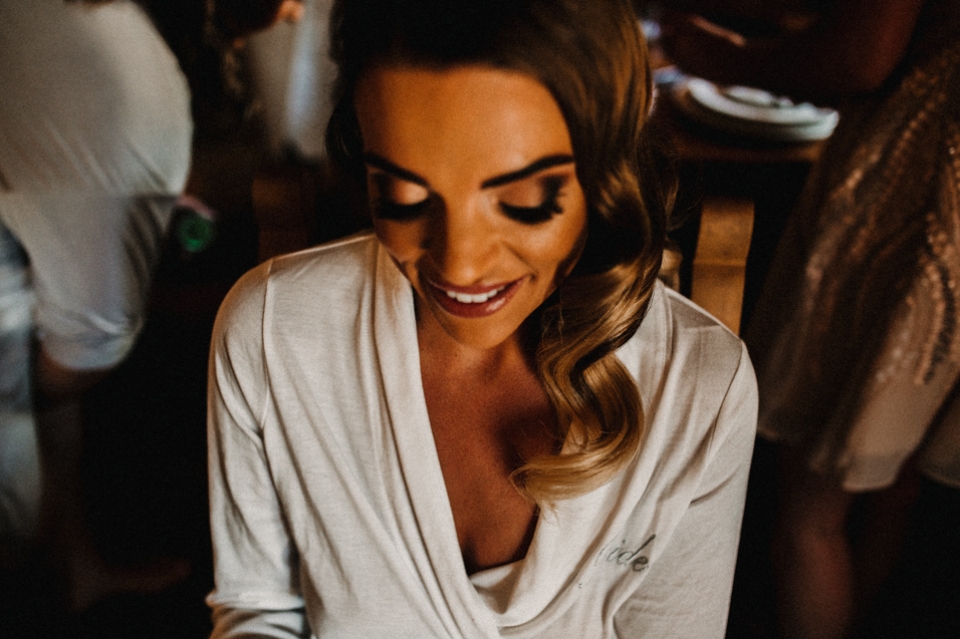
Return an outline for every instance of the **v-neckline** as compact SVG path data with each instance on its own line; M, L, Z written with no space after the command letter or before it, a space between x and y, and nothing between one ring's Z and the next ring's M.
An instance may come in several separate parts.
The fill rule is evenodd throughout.
M420 370L420 358L416 337L413 288L378 245L378 289L374 321L378 356L387 363L383 386L407 497L415 517L429 566L446 600L459 603L470 617L459 619L484 634L478 636L499 637L498 626L520 625L532 621L544 608L557 606L557 600L577 597L577 592L564 586L571 578L583 583L592 578L585 562L593 546L602 541L595 537L597 521L603 530L614 524L604 513L615 481L587 495L559 502L554 510L540 514L524 559L468 574L464 565L450 503L430 423ZM509 596L497 602L483 592L511 584Z
M402 369L409 382L409 393L407 397L411 410L407 414L407 427L397 429L397 438L403 439L416 433L415 437L419 454L418 465L430 475L430 486L438 487L431 491L422 491L423 494L432 493L436 502L430 510L443 509L444 519L449 524L444 535L445 544L451 539L462 564L463 559L456 533L456 527L450 498L442 470L430 418L422 376L419 347L397 349ZM414 309L416 293L403 278L407 301L398 306L407 306L412 312L403 314L414 321L401 320L392 323L400 330L394 338L397 344L418 344ZM523 558L516 561L476 571L481 573L521 562ZM388 394L386 402L390 405L401 398ZM470 575L463 567L462 571L469 580ZM530 543L536 535L535 531Z
M383 376L383 389L392 424L392 430L409 501L417 523L429 564L445 599L459 601L469 618L459 619L477 628L481 636L498 637L499 633L494 617L477 592L466 572L458 540L452 511L430 424L420 371L420 359L417 341L413 288L378 245L377 281L383 285L377 292L377 309L374 316L377 349L391 374Z

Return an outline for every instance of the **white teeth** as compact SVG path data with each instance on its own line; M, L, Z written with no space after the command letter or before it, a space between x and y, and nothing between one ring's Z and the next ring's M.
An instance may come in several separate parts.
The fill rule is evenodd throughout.
M454 292L445 290L446 295L452 299L462 303L474 304L486 302L491 299L504 290L507 286L503 286L486 293L473 295Z

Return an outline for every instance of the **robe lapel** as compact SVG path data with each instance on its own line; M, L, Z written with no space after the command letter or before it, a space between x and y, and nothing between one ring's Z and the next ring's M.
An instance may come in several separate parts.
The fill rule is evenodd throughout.
M493 617L466 575L427 411L421 379L412 288L383 250L378 246L377 275L378 289L376 293L374 315L375 347L379 358L384 394L404 484L392 496L395 505L408 504L413 517L400 519L400 531L420 581L443 624L452 635L472 639L487 639L500 636Z

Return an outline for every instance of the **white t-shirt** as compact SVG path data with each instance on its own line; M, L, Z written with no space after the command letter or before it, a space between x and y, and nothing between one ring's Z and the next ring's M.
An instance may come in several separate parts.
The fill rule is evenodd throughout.
M192 132L189 89L176 60L142 8L126 0L99 6L61 0L0 0L0 540L31 537L35 532L40 500L40 474L29 389L31 338L39 337L47 353L63 366L76 369L107 368L121 361L131 348L142 325L149 288L176 197L183 189L189 168Z
M599 637L720 638L724 633L756 420L756 389L752 366L739 339L689 302L658 284L642 326L617 355L638 382L646 419L642 451L615 479L598 489L542 513L525 559L468 576L465 570L429 422L421 382L412 289L373 236L365 235L269 261L243 277L225 301L218 319L211 353L209 445L216 588L209 598L216 626L213 636L384 638Z
M80 369L111 366L124 357L140 328L150 283L174 201L184 188L190 164L192 129L189 88L176 60L144 11L130 0L95 6L61 0L3 0L0 4L0 224L8 229L29 256L31 279L37 298L34 321L47 352L63 366Z

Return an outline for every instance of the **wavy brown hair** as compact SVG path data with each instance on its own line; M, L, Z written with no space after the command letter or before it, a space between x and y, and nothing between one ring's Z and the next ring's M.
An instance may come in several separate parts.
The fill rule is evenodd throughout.
M327 133L328 152L335 166L359 189L365 188L361 138L353 106L354 89L364 72L376 63L403 63L438 68L476 63L524 73L539 80L557 100L570 132L578 176L588 203L588 234L583 254L572 272L539 310L540 327L534 347L539 376L558 416L563 447L558 455L529 459L512 474L515 485L529 497L541 504L587 492L609 480L638 453L642 440L644 415L636 383L614 352L632 337L642 321L659 268L664 244L671 189L663 189L662 167L645 123L651 102L651 78L646 49L629 0L341 0L335 5L332 22L332 52L340 67L335 108Z

